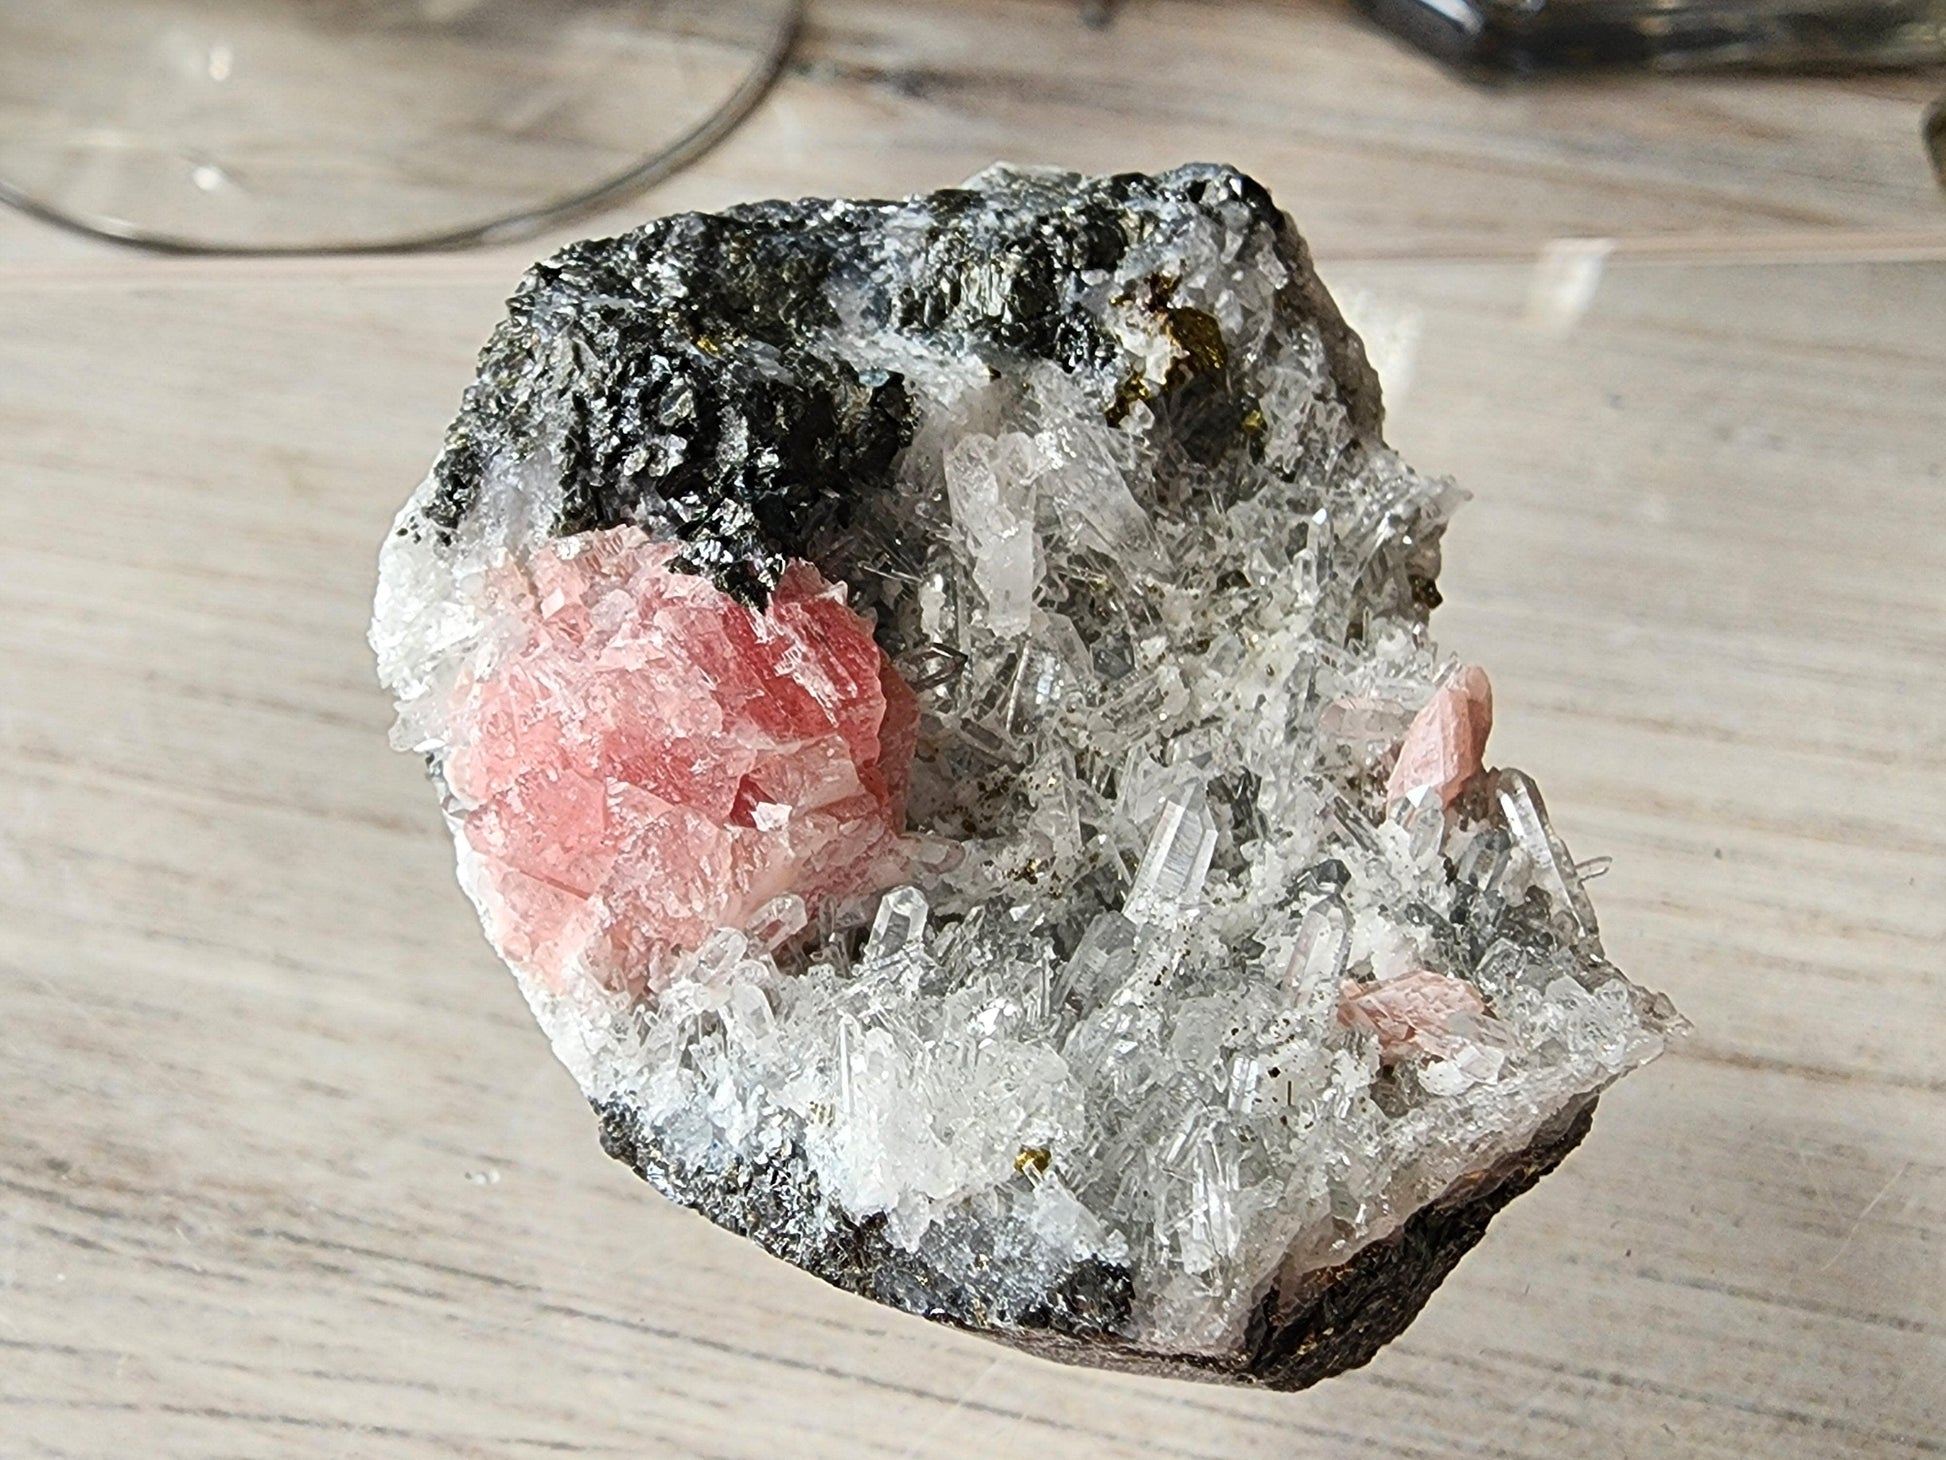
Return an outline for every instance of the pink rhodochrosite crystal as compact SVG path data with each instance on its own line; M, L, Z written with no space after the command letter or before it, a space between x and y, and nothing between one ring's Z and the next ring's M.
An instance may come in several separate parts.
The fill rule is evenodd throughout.
M1485 748L1492 724L1492 690L1485 671L1476 666L1463 666L1441 684L1411 722L1388 782L1387 801L1409 797L1418 792L1432 791L1442 805L1450 805L1467 783L1482 768Z
M878 891L910 875L912 845L903 837L904 803L917 730L917 701L836 585L803 562L791 565L762 613L745 606L700 577L670 569L671 549L626 526L543 545L523 572L504 567L487 586L501 629L457 687L448 782L463 804L463 836L484 863L492 934L507 957L557 989L579 969L615 986L655 986L675 960L720 927L744 927L773 899L796 896L812 917L827 899Z
M1422 1054L1445 1056L1463 1041L1455 1037L1453 1023L1456 1017L1474 1018L1485 1013L1485 1003L1473 986L1459 979L1421 970L1389 980L1366 983L1349 980L1344 986L1339 1007L1339 1021L1351 1028L1364 1029L1376 1035L1382 1063L1389 1065Z

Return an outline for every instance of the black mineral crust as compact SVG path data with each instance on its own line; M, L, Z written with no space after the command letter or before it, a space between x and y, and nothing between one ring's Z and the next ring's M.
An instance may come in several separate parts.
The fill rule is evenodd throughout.
M1017 178L1004 194L955 189L901 201L815 199L745 205L716 215L675 214L616 238L576 243L529 271L486 347L435 469L437 490L424 513L435 532L452 533L478 502L483 476L496 463L541 458L562 486L559 535L634 523L680 545L676 565L761 608L789 558L808 558L837 576L860 576L846 532L858 502L888 490L914 424L913 401L897 371L857 369L830 344L834 293L854 301L859 321L927 341L929 347L1010 369L1041 359L1084 377L1103 377L1103 418L1116 423L1148 386L1106 374L1119 351L1083 298L1082 280L1105 272L1184 204L1246 231L1267 230L1297 263L1293 310L1318 322L1354 425L1374 434L1380 425L1379 393L1357 340L1310 272L1304 244L1260 184L1230 169L1194 165L1156 176ZM1211 315L1174 304L1169 279L1153 280L1143 299L1186 353L1152 404L1190 461L1207 467L1251 442L1252 412L1229 379L1221 332Z

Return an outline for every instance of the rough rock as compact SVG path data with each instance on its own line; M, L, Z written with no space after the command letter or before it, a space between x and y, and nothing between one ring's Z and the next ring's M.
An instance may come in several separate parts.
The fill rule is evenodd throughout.
M1442 656L1428 637L1442 530L1461 494L1408 468L1382 443L1378 385L1289 224L1261 187L1228 168L1193 166L1150 178L991 170L959 189L900 201L763 203L573 246L530 272L489 344L443 453L385 543L372 640L400 713L395 743L426 757L483 923L600 1119L603 1144L668 1196L844 1289L1069 1361L1295 1388L1364 1361L1406 1324L1495 1213L1581 1141L1600 1090L1659 1052L1680 1019L1605 960L1590 899L1529 778L1485 760L1493 701L1485 673Z

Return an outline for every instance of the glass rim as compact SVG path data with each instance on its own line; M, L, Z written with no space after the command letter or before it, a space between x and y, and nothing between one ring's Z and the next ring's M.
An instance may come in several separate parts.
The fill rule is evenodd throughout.
M588 215L664 180L701 157L736 128L773 87L801 32L804 0L778 0L781 14L766 47L731 93L706 116L663 146L622 171L553 200L449 227L411 230L393 237L257 244L208 239L146 227L110 215L78 211L48 201L0 174L0 203L32 218L83 236L160 254L247 257L347 256L449 251L519 240L559 223Z

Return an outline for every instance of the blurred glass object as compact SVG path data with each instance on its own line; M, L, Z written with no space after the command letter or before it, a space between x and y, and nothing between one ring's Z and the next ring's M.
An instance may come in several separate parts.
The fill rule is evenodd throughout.
M1935 175L1942 187L1946 187L1946 96L1942 96L1928 111L1924 124L1924 135Z
M1451 64L1477 71L1515 75L1597 67L1826 69L1913 66L1946 62L1946 0L1355 0L1364 12L1422 49Z
M644 186L691 160L737 123L777 74L793 36L800 0L0 0L0 197L44 218L118 240L177 250L270 253L445 247L516 236Z

